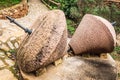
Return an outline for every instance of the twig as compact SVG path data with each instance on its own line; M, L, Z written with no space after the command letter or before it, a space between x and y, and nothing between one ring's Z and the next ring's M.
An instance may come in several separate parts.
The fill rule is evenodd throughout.
M58 3L52 0L50 0L48 1L58 6L60 6L60 3Z
M48 8L52 8L43 0L41 0L43 4L45 4Z

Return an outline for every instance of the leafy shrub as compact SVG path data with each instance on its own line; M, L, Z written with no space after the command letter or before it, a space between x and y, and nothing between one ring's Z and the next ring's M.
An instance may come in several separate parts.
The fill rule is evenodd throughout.
M114 51L116 51L119 55L120 53L120 46L116 46L118 47L115 47Z
M71 35L72 34L75 32L75 26L74 28L75 24L72 20L68 19L67 20L67 28Z
M44 0L50 7L50 9L59 9L63 10L67 18L70 19L76 23L76 25L74 26L70 26L75 28L77 25L78 24L79 24L83 16L87 13L97 15L105 18L111 22L117 21L115 22L117 22L116 26L117 26L116 32L119 33L120 29L119 30L120 24L119 19L120 21L120 15L119 17L120 13L120 8L117 7L115 3L107 4L104 2L106 0L51 0L53 1L59 4L57 4L57 5L48 1L49 0Z

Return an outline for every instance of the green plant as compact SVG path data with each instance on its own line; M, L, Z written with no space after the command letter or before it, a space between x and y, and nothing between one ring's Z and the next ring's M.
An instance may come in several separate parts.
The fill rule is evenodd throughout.
M70 34L74 34L75 30L74 24L75 24L72 20L68 19L67 20L67 28L70 33Z
M8 52L12 53L16 53L16 50L14 49L9 50Z
M114 51L116 51L119 55L120 53L120 46L116 46L114 49Z
M120 33L120 24L119 22L120 18L119 14L120 16L120 8L117 7L116 3L107 4L103 1L105 0L41 0L44 1L49 5L50 9L59 9L63 10L65 14L67 19L71 19L74 23L75 21L75 24L79 24L82 18L86 13L88 14L92 14L100 16L104 18L105 18L111 22L112 22L116 21L116 25L115 29L117 33ZM68 26L69 32L70 30L73 34L72 30L78 25L68 25L69 27ZM71 28L72 27L74 28Z
M12 6L13 5L17 4L21 2L21 0L0 0L0 9L1 9Z
M51 0L51 2L47 1L49 0L43 0L48 4L47 7L48 5L50 9L59 9L63 10L66 16L69 17L70 17L70 11L71 7L76 7L77 9L77 1L79 0Z
M120 27L116 26L114 28L117 34L119 34L120 32Z

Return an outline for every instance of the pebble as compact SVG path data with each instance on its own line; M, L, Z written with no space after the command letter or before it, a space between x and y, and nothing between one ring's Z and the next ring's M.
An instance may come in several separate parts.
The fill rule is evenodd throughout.
M8 55L6 56L11 56L11 53L9 52L5 53Z
M14 45L16 49L19 48L19 44L16 42L15 41Z
M1 44L0 47L1 50L5 51L5 52L10 50L7 46L6 44Z
M12 41L16 40L16 37L12 37L11 36L10 41Z
M18 80L13 74L10 70L6 69L2 69L4 70L0 70L0 80Z
M6 63L10 66L14 66L15 63L11 60L9 59L5 59Z
M5 53L2 51L0 51L0 57L4 58L5 57Z
M15 49L15 48L11 42L9 40L7 43L10 49Z
M2 60L0 60L0 68L7 66L4 64Z
M100 56L101 59L108 60L111 65L115 67L116 66L115 61L109 53L101 53Z

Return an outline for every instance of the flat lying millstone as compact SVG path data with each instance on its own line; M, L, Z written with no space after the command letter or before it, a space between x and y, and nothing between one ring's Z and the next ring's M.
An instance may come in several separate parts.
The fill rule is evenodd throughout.
M51 63L64 56L65 55L65 51L67 46L67 29L65 16L63 12L59 10L52 10L54 11L50 11L41 17L41 16L39 17L33 25L32 28L33 31L31 35L27 35L24 39L19 48L17 54L17 62L20 68L21 69L25 72L30 72L35 71L46 66Z
M58 65L57 67L52 65L49 65L46 70L47 70L46 72L41 75L36 77L35 75L31 74L27 74L22 72L23 77L24 79L33 80L116 80L117 76L117 72L116 67L112 66L112 64L108 62L110 61L108 60L102 60L98 58L94 58L94 59L92 58L90 59L78 57L74 56L75 57L69 57L63 60L63 63Z

